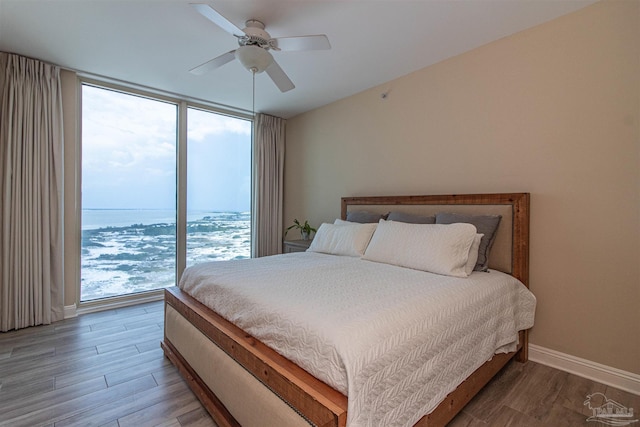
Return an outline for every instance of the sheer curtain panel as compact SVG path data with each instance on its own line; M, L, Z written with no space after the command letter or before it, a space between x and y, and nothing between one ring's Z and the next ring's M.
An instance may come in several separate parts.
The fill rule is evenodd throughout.
M0 211L0 332L53 322L63 318L62 198L63 160L62 98L59 68L36 60L0 52L0 196L2 201Z
M254 131L254 163L255 167L253 227L254 243L253 248L254 256L259 257L282 253L283 217L283 190L285 143L285 120L280 118L258 113L255 118Z

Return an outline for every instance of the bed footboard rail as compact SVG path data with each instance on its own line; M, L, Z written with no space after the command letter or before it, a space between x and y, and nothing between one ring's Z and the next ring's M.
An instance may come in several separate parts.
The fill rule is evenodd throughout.
M243 331L176 287L165 289L165 303L174 309L236 362L303 416L317 426L329 426L342 427L346 426L347 397L340 393ZM180 355L165 336L163 347L168 358L180 369L182 374L191 384L206 389L206 385L199 383L197 374L190 369L189 365ZM217 417L225 418L230 415L224 409L224 405L214 397L207 408L211 412L217 412ZM196 392L201 399L206 390ZM231 420L229 425L233 425L233 418Z

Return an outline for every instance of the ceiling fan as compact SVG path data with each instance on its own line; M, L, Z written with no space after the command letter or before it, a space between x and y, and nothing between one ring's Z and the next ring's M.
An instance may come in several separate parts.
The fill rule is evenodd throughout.
M291 37L272 38L265 30L265 26L261 21L250 19L246 21L244 30L239 28L207 4L191 4L199 13L232 35L236 37L239 45L237 49L225 53L190 70L194 74L200 75L219 67L237 58L245 68L255 74L265 71L283 93L296 87L275 60L269 51L327 50L331 48L327 35L314 35Z

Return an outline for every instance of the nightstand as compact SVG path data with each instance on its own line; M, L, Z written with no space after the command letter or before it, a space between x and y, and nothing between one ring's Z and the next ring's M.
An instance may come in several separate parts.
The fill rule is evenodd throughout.
M283 253L302 252L306 251L313 240L284 240Z

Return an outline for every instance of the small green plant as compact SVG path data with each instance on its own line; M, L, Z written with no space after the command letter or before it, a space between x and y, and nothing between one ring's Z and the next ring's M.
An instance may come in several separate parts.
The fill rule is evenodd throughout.
M311 227L306 219L303 225L296 219L294 219L294 224L288 227L285 231L285 237L291 229L299 229L303 240L308 240L312 232L318 231L315 228Z

